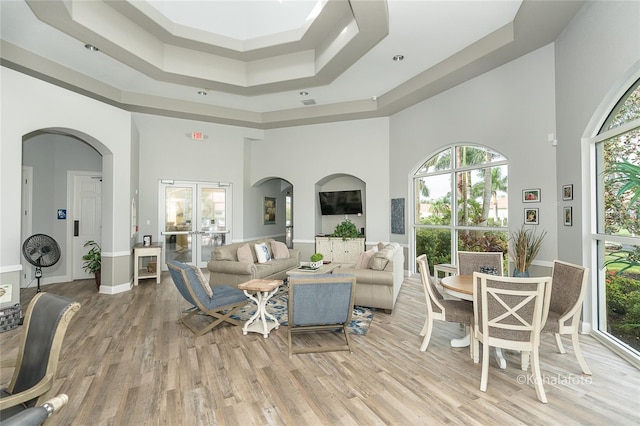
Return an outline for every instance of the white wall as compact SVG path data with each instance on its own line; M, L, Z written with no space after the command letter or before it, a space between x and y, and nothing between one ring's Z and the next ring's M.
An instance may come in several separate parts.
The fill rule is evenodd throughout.
M233 218L230 224L233 240L240 240L244 239L243 218L244 205L242 193L245 189L244 170L244 139L249 136L261 136L255 130L237 127L143 114L133 114L133 119L140 135L140 177L138 219L140 227L139 235L152 234L154 242L161 240L158 230L158 183L162 179L188 181L227 182L232 184L233 196ZM190 137L192 131L203 132L207 138L202 141L194 141Z
M539 228L549 231L536 262L546 264L557 256L556 230L558 218L556 212L555 197L557 184L555 176L556 150L547 140L549 133L555 133L554 52L553 45L549 45L458 86L391 117L390 134L390 198L407 198L406 211L413 212L413 201L410 189L412 175L425 160L445 147L458 143L481 144L499 152L509 159L509 220L511 229L518 227L523 223L525 205L521 202L523 188L540 188L542 203L526 206L540 208ZM400 242L407 243L412 232L411 222L408 218L405 236L394 236Z
M3 67L0 71L2 86L0 94L0 110L2 122L0 133L0 192L2 199L0 206L0 274L20 270L21 242L20 228L22 147L23 137L31 132L44 129L72 130L75 135L90 142L103 156L103 203L104 208L103 223L103 255L109 265L109 259L121 256L130 256L130 206L129 191L131 178L130 151L131 125L129 113ZM125 284L112 282L114 274L112 270L106 270L104 284L109 285ZM18 292L14 290L14 298Z
M593 177L588 174L588 144L583 139L596 135L604 120L615 104L634 81L640 77L640 1L589 1L579 12L571 24L557 40L556 63L558 156L562 159L556 170L559 185L574 184L574 200L570 202L560 202L558 209L560 215L562 206L573 206L574 223L572 227L564 227L560 221L558 227L558 251L561 259L576 263L590 262L583 236L588 237L591 231L588 220L590 211L588 196ZM557 192L557 199L562 200L561 194Z
M570 228L558 223L558 255L560 259L590 267L591 273L583 313L583 329L588 330L594 325L597 310L595 285L599 269L595 257L590 251L591 220L595 220L590 198L591 187L596 178L591 172L589 165L589 138L597 133L607 115L624 93L640 75L640 1L589 1L579 12L570 25L557 40L556 65L558 157L557 177L559 185L574 183L574 201L559 201L559 215L563 206L573 206L574 224ZM558 191L557 200L563 199Z
M351 175L366 182L366 225L367 242L389 241L390 233L389 165L389 149L388 142L389 118L372 119L313 125L265 131L264 141L252 142L251 182L256 182L268 176L279 176L293 184L294 192L294 244L313 244L315 235L321 231L321 217L318 203L317 184L325 177L337 174Z

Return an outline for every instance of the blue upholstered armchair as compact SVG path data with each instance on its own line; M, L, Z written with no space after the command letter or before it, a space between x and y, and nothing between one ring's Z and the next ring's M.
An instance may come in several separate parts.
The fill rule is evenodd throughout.
M225 322L235 325L242 325L239 321L232 319L231 315L243 307L249 302L242 291L228 286L217 286L211 287L199 268L195 266L176 261L169 261L167 265L174 284L185 300L194 307L187 310L179 322L186 325L197 337L211 330L219 324ZM205 326L200 328L190 319L199 312L215 319Z
M351 320L353 310L356 281L355 276L347 274L308 274L304 275L292 275L289 280L288 315L288 337L289 355L301 353L338 351L348 351L352 353L347 327ZM324 346L303 347L299 346L294 348L292 342L292 334L304 332L331 331L341 331L344 339L345 344L332 344ZM330 336L327 340L336 340L336 336Z

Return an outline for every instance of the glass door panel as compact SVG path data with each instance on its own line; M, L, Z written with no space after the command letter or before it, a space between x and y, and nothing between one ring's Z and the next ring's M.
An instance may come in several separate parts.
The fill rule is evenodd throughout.
M163 270L166 270L166 262L172 260L193 264L203 268L210 259L215 246L225 244L231 240L230 233L230 203L231 186L227 184L219 184L192 182L160 183L160 204L164 206L160 220L162 240L164 244Z
M200 257L199 262L205 265L211 258L211 254L216 246L226 244L226 240L228 232L226 225L226 188L199 185L200 225L199 233Z
M164 184L164 229L162 233L165 245L164 249L165 257L164 263L169 260L176 260L186 263L193 263L192 241L193 223L193 201L195 190L195 184L189 184L175 185L169 184Z

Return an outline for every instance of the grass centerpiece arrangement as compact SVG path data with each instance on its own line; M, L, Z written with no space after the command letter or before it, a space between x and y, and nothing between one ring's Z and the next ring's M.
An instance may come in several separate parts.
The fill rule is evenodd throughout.
M310 267L315 269L320 268L323 264L323 255L320 253L315 253L310 256Z
M542 245L544 239L546 235L546 230L537 235L535 228L526 228L524 224L520 229L511 234L510 239L512 245L509 251L509 256L512 260L514 264L513 276L529 276L529 268L532 262L537 255Z

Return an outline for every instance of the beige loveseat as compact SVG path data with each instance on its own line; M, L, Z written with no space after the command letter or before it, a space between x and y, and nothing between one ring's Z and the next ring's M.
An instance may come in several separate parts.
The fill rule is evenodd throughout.
M207 268L210 272L209 282L212 286L219 285L227 285L236 288L238 284L248 281L255 278L272 279L285 279L287 271L299 266L299 250L295 249L288 249L288 258L274 259L272 245L273 239L260 239L239 243L235 243L216 247L211 256L211 260L207 263ZM271 259L265 263L258 263L258 259L255 251L255 245L261 243L266 243L271 255ZM247 244L252 258L251 262L238 261L238 249Z
M382 309L392 312L404 278L404 256L402 247L397 243L391 243L370 249L365 252L357 264L343 264L338 268L334 269L333 273L343 273L355 275L357 284L356 286L355 303L357 305Z

